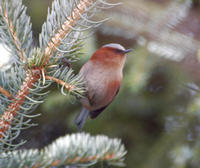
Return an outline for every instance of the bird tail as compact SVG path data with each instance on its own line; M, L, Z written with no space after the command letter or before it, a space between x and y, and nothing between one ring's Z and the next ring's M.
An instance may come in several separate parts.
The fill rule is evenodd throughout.
M85 108L83 107L79 115L76 117L75 122L79 130L80 131L81 131L86 121L89 114L89 111Z

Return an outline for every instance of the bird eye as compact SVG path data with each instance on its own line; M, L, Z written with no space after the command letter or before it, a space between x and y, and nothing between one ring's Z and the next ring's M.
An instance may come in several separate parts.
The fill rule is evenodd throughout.
M115 53L122 54L123 54L123 50L117 49L115 49Z

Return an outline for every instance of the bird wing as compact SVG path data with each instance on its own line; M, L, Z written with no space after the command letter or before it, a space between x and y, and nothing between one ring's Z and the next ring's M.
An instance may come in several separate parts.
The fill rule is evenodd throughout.
M91 119L95 119L101 112L105 110L108 105L113 101L114 97L118 94L120 87L120 85L116 91L115 96L114 94L113 99L109 102L110 103L96 110L92 111L91 110L89 114Z
M94 111L90 111L90 113L89 114L91 119L95 119L103 110L104 112L104 109L109 105L107 105L103 107Z

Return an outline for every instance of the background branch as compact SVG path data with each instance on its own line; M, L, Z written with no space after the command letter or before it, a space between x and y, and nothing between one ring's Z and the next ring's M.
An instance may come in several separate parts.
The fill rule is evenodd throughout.
M0 160L0 165L3 167L12 168L27 167L31 167L38 168L43 167L45 168L55 166L59 167L62 166L73 166L77 165L81 167L89 167L95 165L99 163L104 163L108 165L124 166L124 158L126 151L124 147L121 143L119 139L111 139L105 136L101 135L95 136L90 136L89 134L81 133L73 134L64 136L59 138L51 144L44 148L40 150L35 149L27 150L19 150L1 154L1 156L6 158ZM10 155L12 157L5 157Z

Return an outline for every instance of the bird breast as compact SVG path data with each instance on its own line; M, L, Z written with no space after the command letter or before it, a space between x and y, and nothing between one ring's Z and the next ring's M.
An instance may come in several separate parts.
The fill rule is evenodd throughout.
M122 78L122 68L120 67L116 68L110 67L106 67L106 65L98 64L97 64L90 61L84 65L80 71L80 74L84 77L86 84L87 91L87 95L86 98L81 99L82 104L88 109L90 110L94 110L98 109L107 105L112 101L116 94L121 84Z

